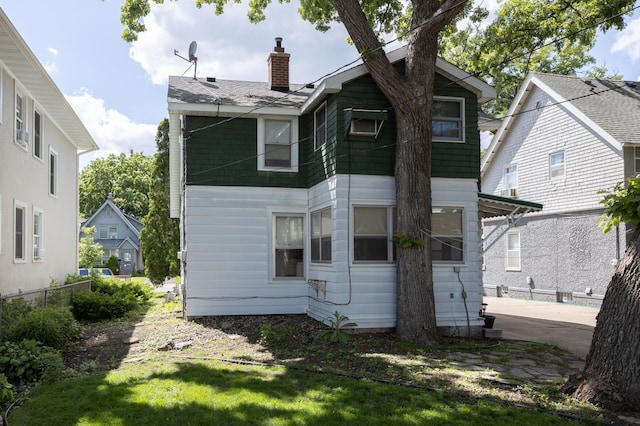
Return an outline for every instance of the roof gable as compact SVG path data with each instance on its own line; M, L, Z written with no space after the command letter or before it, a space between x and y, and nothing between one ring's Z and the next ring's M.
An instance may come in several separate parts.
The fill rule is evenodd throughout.
M638 117L640 113L640 87L639 83L602 79L594 79L538 73L530 73L524 81L512 103L501 126L493 138L481 163L481 173L484 174L491 166L493 159L502 146L516 117L527 112L522 109L528 97L536 87L545 92L556 102L552 105L560 104L574 117L594 132L598 134L614 149L621 150L623 144L631 144L640 143L640 121Z
M123 212L111 200L107 199L96 211L95 213L82 224L82 227L87 227L92 226L92 224L103 210L108 206L110 206L116 215L134 234L137 237L139 237L139 233L143 226L142 222Z

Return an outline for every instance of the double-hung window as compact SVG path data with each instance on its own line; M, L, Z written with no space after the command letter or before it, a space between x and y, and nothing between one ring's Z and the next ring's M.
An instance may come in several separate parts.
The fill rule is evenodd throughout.
M34 208L33 211L33 261L39 261L43 260L44 256L43 239L43 214L42 210Z
M551 179L560 178L565 177L565 155L564 151L559 151L549 155L549 175Z
M23 94L16 90L15 99L15 142L21 146L26 149L28 144L27 121L27 98L22 95Z
M324 104L316 110L314 114L314 146L316 150L325 145L327 140L327 107L326 103L322 103Z
M27 228L26 224L27 220L27 205L16 200L14 204L14 261L22 263L26 261L26 234Z
M280 117L267 116L258 118L258 169L271 171L294 172L298 172L298 124L297 117Z
M116 239L118 235L118 226L116 225L100 225L99 228L99 238L102 239Z
M446 142L464 142L465 133L464 132L464 99L435 97L433 104L432 127L432 140Z
M274 278L300 278L304 277L304 215L296 215L274 214L273 220L274 238L274 252L273 256L274 260Z
M503 182L503 189L501 193L502 196L515 198L517 196L518 180L518 169L516 164L512 164L504 167Z
M35 110L34 115L33 151L34 156L41 160L43 159L42 144L42 118L41 114Z
M511 231L506 234L506 271L521 271L520 254L520 233L517 231Z
M331 263L331 258L332 226L331 219L331 207L328 207L311 213L311 261L321 263Z
M464 256L463 208L450 208L434 207L432 210L432 230L431 234L432 246L432 260L435 262L464 262Z
M54 149L50 147L49 152L49 194L53 196L57 196L58 171L58 154Z
M355 262L391 262L395 261L395 244L393 244L393 235L396 225L395 207L388 206L380 207L362 207L353 207L353 220L354 226L353 233L354 237L353 258Z

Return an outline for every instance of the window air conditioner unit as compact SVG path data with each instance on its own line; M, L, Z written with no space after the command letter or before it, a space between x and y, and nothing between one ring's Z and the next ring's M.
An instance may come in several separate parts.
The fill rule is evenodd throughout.
M517 188L509 188L501 191L501 196L506 197L513 198L517 198Z
M22 146L25 147L28 145L29 141L29 133L25 131L21 130L17 130L16 135L16 142Z

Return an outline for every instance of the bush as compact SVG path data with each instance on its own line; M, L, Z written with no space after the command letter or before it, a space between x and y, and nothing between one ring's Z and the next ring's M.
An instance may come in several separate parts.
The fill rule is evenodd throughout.
M61 354L56 350L52 348L40 345L34 340L25 340L19 343L13 342L6 342L0 345L0 370L6 377L10 383L16 384L20 384L42 380L47 381L53 381L60 377L65 370Z
M100 277L93 281L92 286L92 291L75 294L72 299L72 310L74 315L77 319L88 320L94 320L110 319L120 317L126 313L137 308L150 299L152 294L149 285L131 282L122 282L117 279L107 279Z
M119 274L119 264L118 260L115 256L111 255L107 260L105 264L106 267L110 269L113 274L115 275Z
M82 332L82 328L74 318L69 307L59 307L52 306L43 308L37 308L23 315L13 322L4 332L5 339L12 342L18 342L24 340L35 340L46 346L59 349L63 349L71 343L79 338Z
M7 377L2 373L0 373L0 404L4 404L6 402L13 401L14 398L12 390L13 386L9 383Z
M15 322L26 314L34 309L33 305L27 301L21 298L20 298L9 301L4 300L0 302L2 304L2 308L1 323L3 331L10 328Z

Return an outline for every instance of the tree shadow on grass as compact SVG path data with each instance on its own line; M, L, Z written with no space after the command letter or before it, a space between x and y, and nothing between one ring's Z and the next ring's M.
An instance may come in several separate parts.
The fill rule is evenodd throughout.
M427 424L511 424L515 421L524 421L528 424L558 424L564 421L558 416L520 407L512 407L463 396L452 398L450 394L321 374L288 369L250 366L229 366L215 362L177 362L129 369L100 376L80 378L38 388L26 404L10 413L8 422L25 426L46 424L67 425L89 424L146 425L169 424L189 425L248 424L346 424L354 425L389 424L404 425Z

